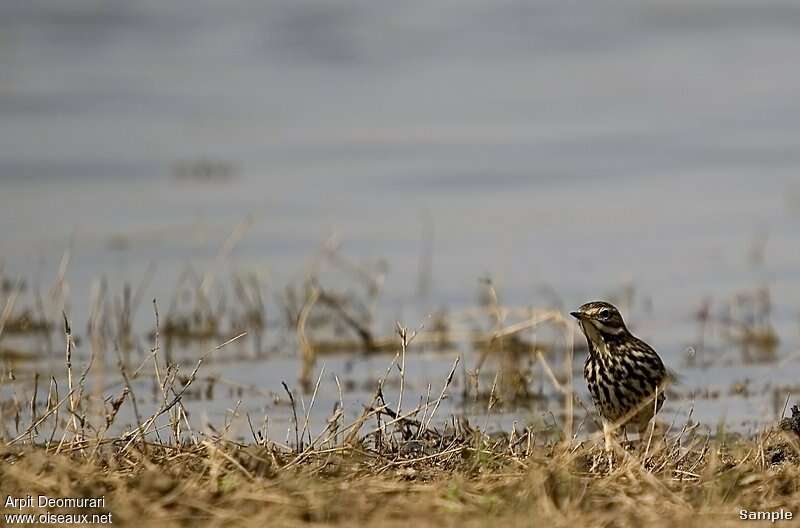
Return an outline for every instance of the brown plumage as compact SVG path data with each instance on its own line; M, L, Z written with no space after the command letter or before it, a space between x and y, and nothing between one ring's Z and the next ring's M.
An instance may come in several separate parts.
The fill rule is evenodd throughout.
M642 434L656 412L661 409L665 398L663 392L669 376L661 359L652 347L629 332L618 310L608 302L589 302L570 314L576 318L587 340L589 351L584 368L584 374L593 402L602 418L606 447L610 449L610 437L615 429L621 428L624 433L626 424L635 424Z

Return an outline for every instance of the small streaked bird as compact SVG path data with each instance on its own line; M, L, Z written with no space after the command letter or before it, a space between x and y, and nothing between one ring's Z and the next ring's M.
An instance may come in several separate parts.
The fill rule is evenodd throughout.
M584 375L593 401L602 419L606 450L610 449L611 436L618 427L625 433L626 424L636 425L642 436L651 420L661 408L665 399L663 391L670 378L660 357L651 346L631 334L627 328L619 311L611 303L595 301L584 304L570 314L576 318L587 340L589 351L584 368Z

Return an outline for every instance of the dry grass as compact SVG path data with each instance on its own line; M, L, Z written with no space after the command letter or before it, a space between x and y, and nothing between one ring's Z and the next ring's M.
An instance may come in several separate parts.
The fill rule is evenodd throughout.
M552 524L558 526L579 523L587 526L708 525L728 526L739 522L739 509L760 510L793 509L800 501L800 473L796 439L775 432L755 441L740 441L727 445L713 441L697 449L665 449L654 455L627 453L612 474L605 473L603 452L595 445L566 444L512 447L508 441L493 441L479 433L461 433L428 454L417 453L405 443L395 450L378 451L360 441L356 445L314 450L297 463L299 454L271 444L246 446L222 440L182 446L155 445L125 451L120 439L104 444L94 459L88 461L85 450L69 449L57 455L41 447L5 447L0 472L4 492L9 495L104 496L115 523L152 526L227 525L246 526L353 525L483 526Z
M193 425L183 403L208 355L247 334L266 330L266 312L257 278L235 278L236 312L223 329L223 308L214 308L207 295L212 280L188 270L179 286L192 294L174 297L160 323L157 305L153 304L155 327L142 362L132 364L125 351L139 341L132 333L131 315L142 301L141 288L126 288L113 304L104 284L97 293L89 328L91 357L81 365L74 355L75 339L65 314L63 350L66 387L35 378L30 402L14 393L14 401L0 408L0 419L14 418L17 436L0 438L0 481L5 496L105 497L105 506L93 512L113 514L114 525L159 526L351 526L362 525L399 526L539 526L738 525L741 510L762 511L795 510L800 502L800 409L794 408L791 417L753 437L711 436L689 417L684 425L663 425L636 442L615 445L612 470L597 434L585 434L582 423L574 423L574 404L583 405L572 390L573 331L557 311L504 308L489 280L481 287L484 301L475 313L462 314L467 321L490 320L471 331L454 327L452 318L432 318L413 330L397 324L397 336L378 336L372 328L374 301L382 286L382 271L358 267L326 246L325 255L367 285L361 299L322 288L312 271L301 288L287 289L281 303L288 328L296 335L301 367L300 384L310 397L304 398L283 384L291 406L290 442L281 443L270 438L268 416L260 424L234 410L221 428ZM535 358L562 401L564 410L554 427L489 433L485 425L471 424L463 417L443 416L441 402L448 398L459 358L437 386L429 386L425 395L404 395L408 347L467 342L476 344L477 360L466 372L463 399L483 408L486 418L503 402L526 397L528 381L520 357ZM315 429L309 420L325 367L314 377L318 355L327 352L324 335L338 336L337 346L353 350L353 336L364 350L396 351L372 397L353 421L345 421L338 377L339 402L324 425ZM120 383L112 393L91 397L85 383L97 350L102 352L109 342L116 343ZM171 339L222 340L185 371L168 357ZM150 415L141 415L132 380L151 376L159 403ZM767 308L761 318L742 310L719 320L732 329L769 328ZM7 286L0 333L17 328L12 309L22 285ZM251 440L231 439L234 417L250 426ZM119 433L115 422L122 408L135 417L135 425ZM525 335L549 324L554 338L547 344ZM481 386L481 371L490 360L498 368L492 383ZM386 387L399 387L399 394L385 395ZM90 510L49 510L53 512L94 513ZM63 306L62 287L53 296ZM21 513L41 513L43 509L27 508ZM40 310L43 322L52 310ZM399 383L385 383L394 375Z
M65 354L68 384L67 394L48 393L46 409L27 429L0 448L0 481L6 496L105 497L105 507L94 510L49 509L51 513L112 513L115 525L158 526L300 526L409 525L427 526L566 525L609 526L737 524L741 509L764 511L795 508L800 502L800 409L793 408L793 417L754 438L710 438L689 418L683 427L665 429L634 443L615 446L613 471L597 437L579 441L569 420L555 437L530 429L490 435L461 418L436 418L439 405L448 392L458 360L444 380L416 408L402 408L406 349L418 334L398 324L399 351L378 383L373 399L356 420L347 424L338 405L322 430L312 434L308 419L322 375L320 371L308 408L298 413L295 396L285 387L293 406L294 443L286 445L270 440L265 426L257 429L247 415L253 440L246 442L229 440L230 421L220 430L201 432L191 424L180 400L195 380L206 356L202 356L185 382L177 383L178 371L160 368L158 332L151 353L153 371L161 389L162 405L149 417L140 416L128 372L120 360L123 391L107 400L102 423L89 415L83 400L85 375L73 371L71 330L65 319ZM118 437L107 434L122 405L132 405L138 426ZM384 381L398 369L401 390L394 408L384 398ZM27 507L22 513L42 513L43 509ZM486 412L492 411L494 386Z

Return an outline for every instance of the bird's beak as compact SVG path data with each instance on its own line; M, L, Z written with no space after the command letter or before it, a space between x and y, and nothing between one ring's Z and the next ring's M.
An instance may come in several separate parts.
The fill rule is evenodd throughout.
M583 314L582 313L577 311L572 311L574 312L570 312L570 315L579 320L583 318Z

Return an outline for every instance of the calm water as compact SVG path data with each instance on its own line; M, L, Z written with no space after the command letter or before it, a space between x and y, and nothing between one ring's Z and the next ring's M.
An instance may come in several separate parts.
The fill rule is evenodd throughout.
M492 276L504 303L569 309L587 300L636 288L628 319L684 378L682 391L719 390L722 399L698 399L695 415L712 424L725 418L744 430L775 415L774 392L796 382L800 300L800 72L800 7L792 2L595 2L588 4L521 2L405 2L401 5L355 2L52 1L9 1L0 4L0 246L6 276L49 288L68 249L69 313L79 334L86 328L93 284L103 276L117 295L123 282L140 283L151 265L155 270L143 297L167 304L186 265L213 272L221 283L235 270L258 272L273 293L299 277L322 242L337 235L343 253L366 266L384 258L390 266L378 309L377 333L388 334L398 318L413 326L438 306L455 311L474 306L479 277ZM780 364L742 365L740 351L712 338L718 361L708 369L685 368L685 348L697 339L692 316L706 296L719 302L762 285L770 288ZM263 399L244 394L253 413L266 409L281 422L287 410L266 396L298 378L294 344L269 361L213 361L207 371L233 383L261 388ZM337 396L331 373L358 383L382 376L390 357L366 358L344 356L327 358L319 415L327 414ZM470 350L414 357L408 368L413 401L430 382L439 387L457 353L471 366ZM218 160L233 166L231 179L204 181L175 175L196 160ZM239 397L234 390L222 389L195 409L216 421ZM432 243L431 289L418 295L420 253ZM230 233L249 218L250 226L224 262L217 258ZM140 336L153 326L149 303L143 301L133 321ZM753 398L728 397L730 384L748 379ZM542 409L507 414L503 420L540 421ZM354 389L346 399L353 415L369 392ZM667 412L685 412L686 401L672 404ZM332 273L325 284L336 288L340 276Z

